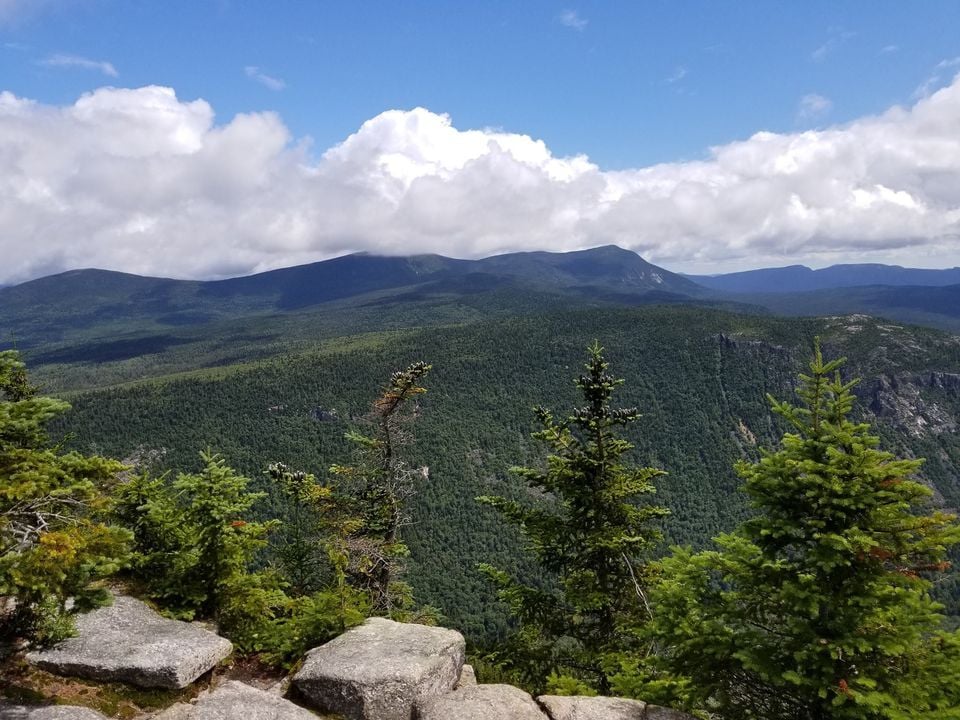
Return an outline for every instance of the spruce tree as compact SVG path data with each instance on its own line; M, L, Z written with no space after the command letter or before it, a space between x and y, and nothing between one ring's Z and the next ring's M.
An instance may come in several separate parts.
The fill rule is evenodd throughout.
M520 627L507 644L500 658L510 669L519 670L530 687L540 691L549 680L551 689L578 692L609 692L615 657L636 646L635 624L646 619L645 595L646 573L644 557L661 536L654 523L668 512L659 506L637 503L640 497L654 492L653 479L665 473L654 468L629 466L623 458L634 447L615 431L639 418L636 408L615 408L611 406L613 392L623 381L610 376L602 348L595 342L590 348L584 374L574 381L585 403L561 420L541 406L534 411L542 429L532 436L544 442L551 451L543 468L516 467L511 470L546 499L534 506L501 497L482 497L477 500L497 509L524 534L548 581L541 587L524 584L486 564L480 569L500 587L500 598L508 604Z
M899 459L881 449L868 424L851 420L856 381L843 382L839 372L843 359L825 362L817 342L809 373L800 375L799 406L769 398L774 412L790 426L777 449L763 452L757 463L739 462L737 469L756 514L736 531L716 538L717 550L699 553L680 550L662 564L662 580L654 589L655 628L669 668L688 677L703 706L720 718L800 719L960 718L960 638L943 631L940 607L930 597L931 579L947 568L946 550L959 540L954 517L924 506L931 491L915 479L920 461Z

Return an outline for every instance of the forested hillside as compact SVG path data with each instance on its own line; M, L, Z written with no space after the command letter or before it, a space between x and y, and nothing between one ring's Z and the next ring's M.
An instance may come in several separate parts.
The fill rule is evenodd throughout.
M530 439L533 405L568 409L577 398L570 378L579 371L585 347L596 338L605 346L614 371L626 379L618 400L639 407L643 417L631 427L635 461L667 470L655 499L673 512L663 525L669 541L697 544L742 520L746 506L731 464L738 459L756 457L758 445L771 444L784 429L771 416L764 394L788 397L815 335L822 335L825 353L851 357L845 373L863 376L860 411L870 417L890 449L908 456L927 456L922 477L936 489L938 501L950 507L960 506L960 445L955 432L960 410L960 339L934 331L899 327L860 317L794 320L740 315L693 307L644 307L633 309L565 310L420 330L408 329L329 341L284 356L71 394L73 409L58 426L70 447L122 457L146 450L161 450L161 465L186 471L200 467L200 451L210 447L271 492L264 514L282 510L284 499L263 473L272 460L324 476L331 465L350 460L351 450L343 436L367 409L372 395L392 371L420 359L433 365L420 406L413 464L425 467L412 505L414 523L403 534L411 549L410 576L419 600L440 607L451 623L477 641L499 636L505 629L504 615L475 566L482 560L514 573L532 573L516 537L493 512L474 502L477 495L505 495L535 501L508 472L509 466L542 462L543 449Z

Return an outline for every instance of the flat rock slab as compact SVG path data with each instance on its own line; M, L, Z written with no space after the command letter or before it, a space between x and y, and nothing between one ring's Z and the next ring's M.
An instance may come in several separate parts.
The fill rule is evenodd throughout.
M482 684L462 688L445 695L421 699L416 706L416 720L547 720L547 716L541 710L529 694L513 686L502 684Z
M105 716L89 708L77 706L62 706L58 705L44 706L28 706L7 704L0 702L0 720L107 720Z
M193 704L178 704L155 716L155 720L317 720L317 716L305 709L272 693L258 689L237 681L230 681L218 687L200 694Z
M641 701L622 698L574 696L541 696L536 699L546 711L551 720L695 720L689 715L682 712L645 703Z
M462 635L452 630L415 624L399 623L382 618L370 618L362 625L309 652L301 669L293 678L293 685L310 704L322 712L335 713L351 720L411 720L414 703L420 699L449 692L456 686L465 658L465 643Z
M232 652L232 644L227 640L194 624L164 618L140 601L126 596L117 596L113 605L77 616L77 636L66 640L47 650L28 653L27 660L41 668L58 674L105 681L119 681L146 688L182 689L214 667Z

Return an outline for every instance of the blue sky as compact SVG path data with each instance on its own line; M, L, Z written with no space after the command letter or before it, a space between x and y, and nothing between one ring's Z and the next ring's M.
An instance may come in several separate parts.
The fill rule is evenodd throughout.
M960 55L960 4L954 0L830 2L665 1L562 3L531 0L503 2L322 2L207 0L76 0L72 2L7 1L9 17L0 30L5 49L0 72L1 86L17 94L53 103L70 103L81 93L106 84L128 87L156 84L174 87L181 98L209 100L221 120L245 111L278 110L296 137L311 136L321 149L339 141L383 109L423 107L451 115L459 127L495 127L544 139L557 155L584 153L606 169L702 157L708 147L747 137L759 130L784 131L853 119L907 101L940 61ZM58 54L111 63L116 78L94 68L42 65L43 61ZM828 98L830 110L803 114L799 103L808 94ZM281 81L280 90L257 82L255 73Z
M178 228L202 238L211 256L190 267L153 258L151 249L176 241L161 213L184 213L182 197L162 209L141 198L98 196L97 207L112 209L94 218L47 161L15 168L40 196L6 198L28 217L16 239L22 260L0 283L89 261L135 271L206 277L249 271L356 250L395 252L430 250L463 256L530 248L565 249L617 241L673 268L700 271L799 261L817 265L849 259L936 265L960 262L954 201L913 166L892 180L882 155L862 161L874 171L840 181L854 208L873 207L868 219L891 217L885 228L867 227L861 243L808 186L757 195L782 204L792 223L771 222L768 212L744 209L741 225L722 230L715 248L704 229L686 227L701 203L689 186L707 173L697 162L717 164L717 153L765 130L793 149L812 130L828 145L843 128L884 116L896 105L910 112L940 91L951 91L960 62L960 4L952 0L831 2L664 1L626 2L323 2L207 0L0 0L0 90L15 100L20 124L33 134L22 143L56 144L56 137L39 137L24 113L70 112L73 120L56 131L79 139L90 123L77 104L87 94L95 98L95 117L118 138L128 131L146 145L196 133L196 142L169 152L201 158L218 133L244 117L263 119L262 134L236 147L261 147L264 165L252 173L290 172L291 185L331 172L324 154L357 133L371 171L362 177L327 177L339 192L360 184L392 202L389 213L379 205L363 206L367 215L384 215L383 228L305 217L307 207L265 206L284 220L261 224L258 237L216 239L212 217L230 205L198 179L237 170L199 166L191 177L213 208L204 219ZM521 175L535 165L550 189L536 196L563 195L547 214L530 195L531 227L550 222L552 235L490 227L468 231L478 215L499 212L496 196L459 206L461 221L410 200L427 182L444 182L433 197L465 198L464 168L478 172L479 157L487 164L489 184L537 184ZM90 225L91 247L37 238L52 227L51 217L36 215L39 197L53 198ZM507 152L518 164L504 181L487 150L466 150L470 131L485 132L496 147L511 145L497 134L544 143L546 159L532 146ZM548 161L586 156L607 189L596 190L582 170L544 170ZM720 167L702 187L749 187L754 172ZM106 161L123 154L143 158L146 150L103 150L104 165L85 187L121 170ZM109 88L135 89L168 87L170 96L110 94ZM403 190L401 199L377 176L386 163ZM929 148L914 126L883 129L891 139L900 131ZM157 130L159 113L194 120ZM87 161L88 149L63 152L58 163ZM656 164L670 164L673 170L642 187ZM416 173L396 171L398 155L420 165ZM730 222L730 202L706 210ZM402 215L408 235L388 237ZM252 196L239 189L234 201L246 208ZM658 192L671 182L670 209ZM936 112L953 113L953 102L940 101ZM430 116L381 114L427 110ZM147 126L167 138L146 138ZM943 217L932 223L931 207Z

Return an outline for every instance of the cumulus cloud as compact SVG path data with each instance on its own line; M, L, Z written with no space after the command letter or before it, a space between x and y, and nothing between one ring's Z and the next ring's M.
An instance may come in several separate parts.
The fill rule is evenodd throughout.
M558 21L563 25L578 31L583 31L588 24L588 20L582 18L576 10L570 9L564 9L558 17Z
M244 70L247 77L258 82L273 91L280 91L286 88L286 84L283 80L267 74L261 71L259 67L255 66L246 66Z
M3 92L0 101L0 283L18 281L70 268L104 267L146 274L201 278L241 274L359 251L392 254L435 252L464 258L516 250L569 250L614 243L674 270L711 271L802 261L817 264L865 259L927 265L960 264L960 79L908 107L899 107L840 126L789 134L760 132L744 140L713 148L706 159L607 172L583 156L558 157L541 141L524 135L486 129L457 129L449 117L423 109L387 111L365 122L355 133L317 156L306 141L296 141L276 113L244 113L218 125L207 101L179 99L170 88L99 89L66 106L51 106Z
M111 62L94 60L80 56L65 54L54 54L43 60L41 64L51 67L61 67L68 68L77 67L83 69L95 70L110 77L118 77L119 74Z
M832 108L832 102L824 96L814 93L803 96L800 100L797 115L798 120L805 121L817 119L827 114Z

